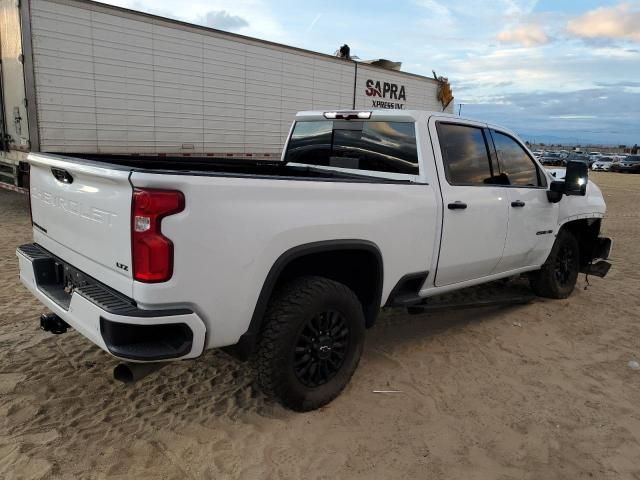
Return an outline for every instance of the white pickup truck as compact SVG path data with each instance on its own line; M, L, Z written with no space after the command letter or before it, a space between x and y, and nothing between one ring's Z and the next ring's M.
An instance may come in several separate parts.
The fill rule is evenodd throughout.
M310 410L330 402L346 386L357 365L362 351L365 329L373 325L382 306L411 306L448 291L528 272L534 292L545 297L565 298L573 291L579 271L604 276L612 240L598 236L606 207L600 189L588 180L586 163L569 163L565 177L547 172L513 133L500 127L445 114L416 111L386 110L382 111L306 112L297 114L280 162L232 163L190 158L171 159L131 157L86 158L30 153L30 194L34 243L18 247L21 281L52 313L41 317L41 327L59 334L71 326L107 352L127 362L130 376L140 364L198 357L208 348L229 347L239 356L256 360L258 381L264 391L294 410Z

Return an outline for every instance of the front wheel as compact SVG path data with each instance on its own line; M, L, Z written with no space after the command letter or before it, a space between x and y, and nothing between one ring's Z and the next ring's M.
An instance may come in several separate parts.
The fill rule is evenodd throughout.
M323 277L305 277L296 279L277 292L267 310L256 357L259 383L265 393L276 398L285 406L297 411L309 411L325 405L338 396L348 383L358 364L363 349L365 322L362 306L354 292L345 285Z
M530 274L530 280L531 286L536 295L549 298L560 299L566 298L571 294L575 287L580 268L579 253L579 245L577 240L573 234L565 230L561 230L558 235L547 260L540 270Z

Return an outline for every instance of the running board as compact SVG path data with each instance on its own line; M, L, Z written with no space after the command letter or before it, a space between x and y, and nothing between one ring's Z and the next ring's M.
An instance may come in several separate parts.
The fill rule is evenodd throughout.
M507 297L502 298L481 300L470 302L463 302L433 303L431 304L427 303L407 307L407 312L411 314L418 314L446 310L453 310L497 306L519 305L529 303L535 299L535 295L521 295L517 296Z

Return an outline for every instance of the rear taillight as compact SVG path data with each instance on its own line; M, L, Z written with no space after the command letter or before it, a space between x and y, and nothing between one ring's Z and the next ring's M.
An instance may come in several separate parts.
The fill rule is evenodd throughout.
M161 233L161 222L164 217L181 212L184 208L184 196L181 192L172 190L146 189L135 188L133 193L132 210L132 253L133 275L134 280L150 283L167 281L171 278L173 270L173 243Z

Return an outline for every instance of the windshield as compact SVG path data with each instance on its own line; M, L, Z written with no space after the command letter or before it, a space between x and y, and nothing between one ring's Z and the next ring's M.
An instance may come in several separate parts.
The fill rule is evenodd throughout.
M628 162L640 162L640 157L639 155L635 155L633 156L629 156L623 161Z
M357 121L343 120L322 120L318 121L300 121L295 124L284 158L285 162L291 162L312 165L339 167L352 169L409 174L415 175L419 174L415 127L414 122Z

